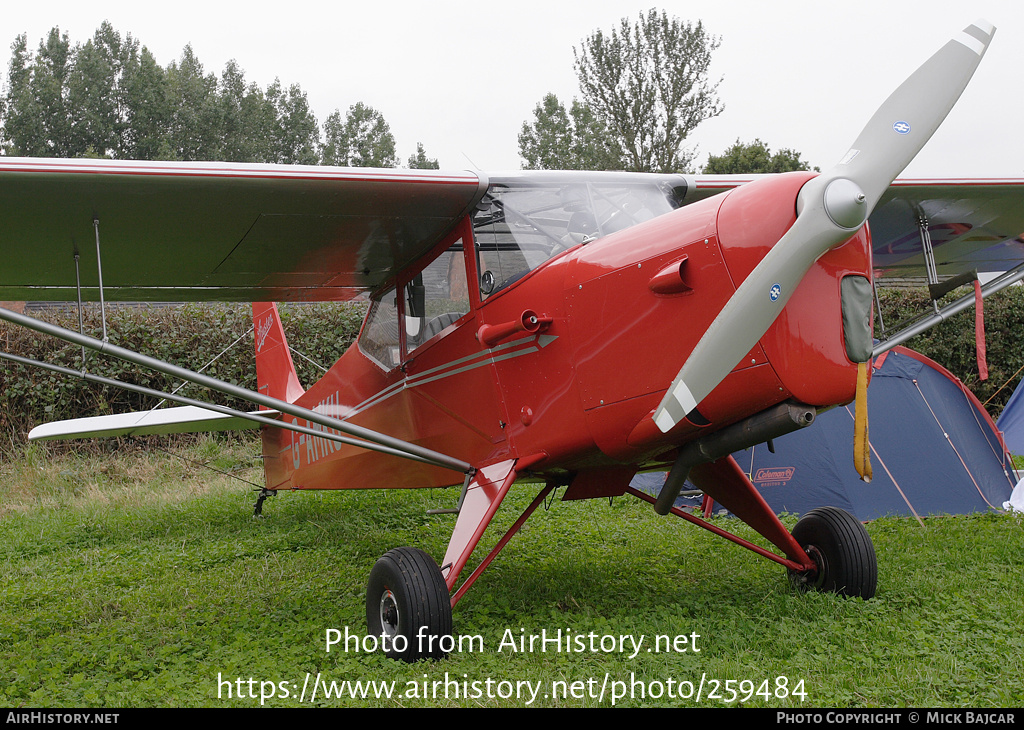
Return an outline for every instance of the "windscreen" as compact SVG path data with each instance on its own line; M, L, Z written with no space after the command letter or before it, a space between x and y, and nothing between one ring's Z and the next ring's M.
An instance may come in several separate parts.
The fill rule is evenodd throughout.
M677 208L681 202L676 188L661 180L630 182L555 181L548 183L524 180L492 184L474 216L474 229L481 275L481 295L485 297L502 289L551 258L572 247L638 224Z

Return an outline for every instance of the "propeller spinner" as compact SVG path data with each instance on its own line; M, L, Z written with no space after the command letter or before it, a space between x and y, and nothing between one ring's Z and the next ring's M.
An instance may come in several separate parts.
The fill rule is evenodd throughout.
M797 220L741 284L697 344L656 410L654 419L661 432L667 432L695 409L756 344L777 317L804 276L819 257L850 238L865 222L885 190L918 153L950 111L972 77L996 30L992 25L980 19L955 36L918 69L877 109L850 149L833 168L805 183L797 197Z

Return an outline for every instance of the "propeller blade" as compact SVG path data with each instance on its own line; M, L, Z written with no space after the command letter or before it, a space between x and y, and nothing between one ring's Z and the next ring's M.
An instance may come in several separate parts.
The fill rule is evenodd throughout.
M665 433L697 407L755 345L773 323L808 270L820 256L851 237L864 224L882 194L927 142L961 95L987 49L996 29L980 19L950 40L903 83L874 114L844 157L831 169L807 182L797 196L797 219L738 288L695 347L655 412L655 423Z

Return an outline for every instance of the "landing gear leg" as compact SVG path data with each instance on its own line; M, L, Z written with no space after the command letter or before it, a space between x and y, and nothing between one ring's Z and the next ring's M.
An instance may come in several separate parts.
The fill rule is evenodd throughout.
M812 510L804 515L797 523L792 532L793 536L815 562L816 568L810 571L800 571L790 570L790 580L802 589L810 588L837 593L844 596L869 599L875 595L877 580L877 565L875 552L869 536L863 525L854 517L844 510L832 506Z

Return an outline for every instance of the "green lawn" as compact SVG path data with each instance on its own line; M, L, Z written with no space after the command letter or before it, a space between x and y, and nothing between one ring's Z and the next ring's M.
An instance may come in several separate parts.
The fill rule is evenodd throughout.
M329 630L363 636L365 580L376 558L394 546L413 545L441 557L455 517L425 515L427 509L454 505L457 491L377 492L283 494L265 502L263 519L252 518L253 491L245 484L164 454L125 447L113 455L54 457L34 448L0 465L0 706L368 706L630 706L907 707L1018 707L1024 704L1024 606L1024 528L1019 517L998 514L927 519L924 530L914 520L882 519L867 525L879 556L878 596L869 602L793 592L782 567L629 498L562 503L538 511L455 609L453 621L464 646L444 660L405 666L364 651L326 649ZM204 441L183 450L186 456L259 483L261 475L253 444ZM535 495L527 484L512 493L484 541L489 547ZM512 650L522 637L558 635L581 637L582 651ZM369 681L392 698L342 699L336 694L365 690ZM763 542L739 521L721 521L742 536Z

